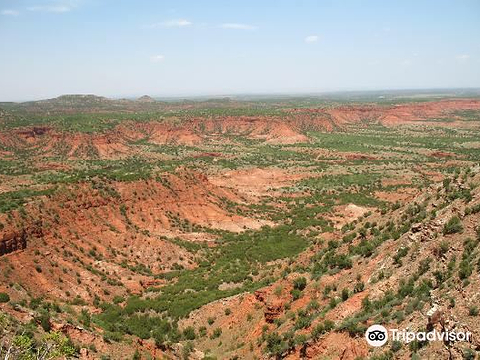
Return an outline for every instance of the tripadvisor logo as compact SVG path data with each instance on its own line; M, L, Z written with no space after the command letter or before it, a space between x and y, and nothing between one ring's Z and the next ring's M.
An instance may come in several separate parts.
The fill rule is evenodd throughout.
M408 343L415 340L420 341L450 341L448 342L464 341L471 342L471 332L455 331L448 331L450 330L440 331L434 330L427 332L418 332L394 329L387 330L384 326L376 324L371 326L366 330L365 337L368 344L375 347L379 347L384 345L388 341L389 333L392 340Z
M366 338L368 344L375 347L379 347L384 345L388 340L388 333L386 328L381 325L371 325L367 330L365 334L365 338Z

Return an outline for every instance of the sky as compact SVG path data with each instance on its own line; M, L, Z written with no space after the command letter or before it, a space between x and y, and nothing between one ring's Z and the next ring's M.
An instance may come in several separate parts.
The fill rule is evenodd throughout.
M132 97L147 94L154 96L176 96L250 94L292 94L350 90L410 89L480 87L480 0L405 0L399 1L343 0L255 0L204 1L135 0L0 0L0 101L20 101L54 97L63 94L87 93L111 97Z

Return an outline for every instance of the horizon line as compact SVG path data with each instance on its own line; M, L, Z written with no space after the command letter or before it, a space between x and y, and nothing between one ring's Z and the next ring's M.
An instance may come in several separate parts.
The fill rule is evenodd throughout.
M42 101L55 99L64 96L85 96L90 95L92 96L103 97L109 100L120 100L124 99L128 100L137 99L143 96L148 96L154 99L170 99L185 100L199 98L212 98L245 97L253 97L257 96L262 97L298 97L330 95L350 93L376 93L403 92L418 93L429 91L439 93L436 95L443 95L439 92L446 91L480 91L480 86L476 87L454 87L394 88L358 89L339 89L329 90L307 91L276 91L238 92L225 92L197 93L193 92L184 94L174 93L167 95L162 95L158 94L154 95L143 93L108 95L84 92L80 93L64 93L51 97L39 97L19 100L12 100L6 101L0 100L0 103L18 103Z

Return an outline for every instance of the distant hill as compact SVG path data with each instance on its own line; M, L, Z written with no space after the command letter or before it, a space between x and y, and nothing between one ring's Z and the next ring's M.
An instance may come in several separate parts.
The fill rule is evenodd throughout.
M137 99L138 102L149 103L155 102L157 101L153 98L147 95L144 95Z
M81 105L104 103L108 102L113 101L105 97L95 95L91 94L69 94L63 95L55 98L37 101L37 103L45 103L61 105L72 105L83 104Z
M24 102L19 104L20 106L27 107L34 107L38 109L63 108L86 108L99 107L113 103L115 101L105 97L93 95L94 94L71 94L69 95L62 95L58 97L49 99L34 101Z
M49 99L25 102L9 105L9 107L14 107L26 110L29 112L40 112L44 111L57 113L76 111L87 111L89 112L99 110L113 109L133 102L130 100L115 100L104 97L91 94L68 94Z

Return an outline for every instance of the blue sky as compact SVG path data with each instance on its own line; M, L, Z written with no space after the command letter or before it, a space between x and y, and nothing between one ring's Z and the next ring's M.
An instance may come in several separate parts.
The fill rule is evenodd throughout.
M296 93L341 90L467 87L480 87L480 0L424 1L420 0L384 1L307 1L248 1L58 0L0 0L0 101L46 98L68 93L88 93L116 97L149 94L155 96L217 95L243 93Z

